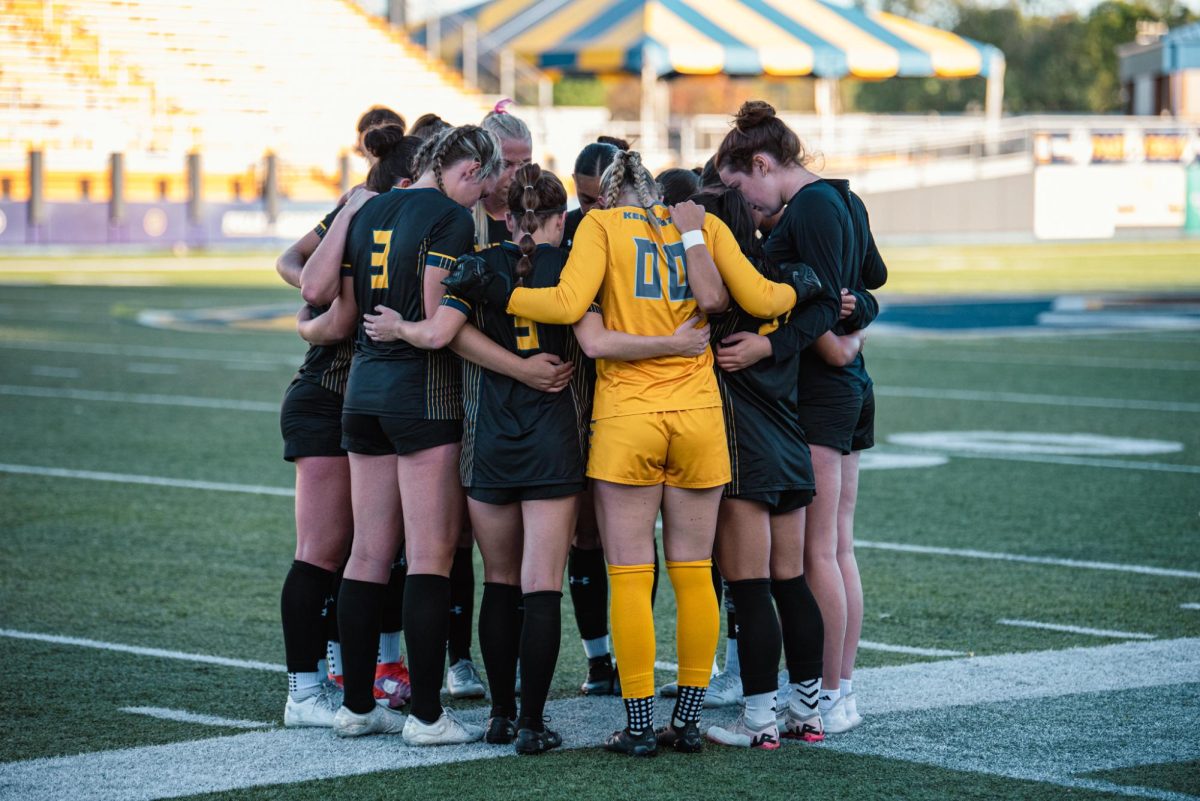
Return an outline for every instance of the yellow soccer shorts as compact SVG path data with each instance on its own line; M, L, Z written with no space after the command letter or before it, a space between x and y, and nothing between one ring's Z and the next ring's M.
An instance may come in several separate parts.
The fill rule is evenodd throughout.
M625 485L646 486L658 484L687 489L706 489L725 485L730 481L731 475L723 412L721 407L634 414L593 420L587 475L591 478Z

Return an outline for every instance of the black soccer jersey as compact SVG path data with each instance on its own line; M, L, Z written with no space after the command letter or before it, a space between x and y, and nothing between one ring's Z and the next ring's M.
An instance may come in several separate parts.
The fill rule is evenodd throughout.
M424 280L426 268L450 269L457 257L473 250L474 226L470 212L434 188L423 189L395 189L369 200L355 216L348 233L343 270L353 276L354 295L360 318L380 304L396 310L404 320L424 320ZM424 351L403 341L375 342L367 336L360 321L355 338L355 352L346 389L345 409L347 413L433 420L461 420L461 369L458 358L448 350Z
M579 427L584 404L575 381L560 393L543 393L510 378L464 362L464 437L460 469L462 481L466 487L499 488L584 482L586 432ZM449 294L441 302L464 313L479 330L508 350L525 358L538 353L550 353L575 362L577 377L582 366L577 359L582 356L569 326L543 324L510 315L502 307L473 305ZM532 287L555 286L567 258L566 252L548 245L539 245L532 256L533 268L524 285ZM515 244L507 243L478 252L490 270L506 273L515 284L515 268L521 254Z
M348 339L330 346L310 345L295 378L318 385L326 389L340 394L344 394L353 350L353 339ZM343 205L338 205L323 218L314 229L317 236L323 238L333 220L341 209ZM309 305L314 318L328 310L328 306L317 307Z
M581 208L577 208L568 212L565 219L562 243L563 248L569 250L571 249L576 232L580 223L585 215Z
M494 219L489 216L487 220L487 241L481 242L476 237L475 247L477 251L509 241L512 235L507 226L506 218L502 218L498 220Z
M715 366L724 411L731 466L731 481L726 490L726 495L808 489L814 486L810 451L797 415L800 353L825 332L838 313L833 299L824 295L795 309L783 318L770 321L753 317L735 304L728 311L711 319L713 348L719 348L721 340L737 332L750 332L770 337L776 353L743 370L727 372ZM787 343L782 347L774 347L781 340Z
M811 266L819 277L826 292L836 298L843 287L856 294L857 302L854 314L833 328L837 335L867 327L878 313L878 305L864 284L864 269L875 288L886 279L886 272L870 231L866 209L860 198L850 191L847 181L822 179L805 186L791 198L783 215L764 245L766 256L776 264L800 261ZM863 394L868 380L862 353L847 367L837 367L827 364L814 352L810 350L802 354L800 363L801 397L822 398Z

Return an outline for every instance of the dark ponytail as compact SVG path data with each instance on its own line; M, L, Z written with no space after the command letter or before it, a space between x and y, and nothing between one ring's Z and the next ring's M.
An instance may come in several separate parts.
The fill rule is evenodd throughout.
M741 173L747 173L751 171L754 156L760 153L768 154L779 164L785 166L806 166L812 159L798 136L781 120L776 116L776 111L768 102L758 100L744 102L734 118L734 128L725 136L715 156L715 167L728 168Z
M536 164L527 164L518 169L509 188L507 199L509 212L517 222L517 231L513 232L522 256L516 266L517 285L522 286L532 270L532 255L535 249L533 235L547 219L566 211L567 196L564 186L554 174L543 170Z
M364 137L364 145L378 160L370 169L365 184L366 188L377 193L387 192L403 179L414 180L412 168L413 159L422 142L415 137L405 136L403 127L396 125L386 125L369 130Z

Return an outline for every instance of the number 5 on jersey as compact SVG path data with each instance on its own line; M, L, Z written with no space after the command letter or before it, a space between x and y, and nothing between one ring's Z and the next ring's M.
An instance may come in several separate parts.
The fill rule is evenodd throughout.
M373 230L373 245L371 255L371 289L387 289L389 285L387 268L391 242L392 230ZM378 248L382 244L382 251Z
M662 282L659 264L660 249L653 240L642 238L634 238L637 250L635 263L637 271L635 289L636 298L659 300L663 299ZM686 263L686 249L682 242L663 244L662 250L667 264L669 301L676 302L692 299L693 294L687 282Z

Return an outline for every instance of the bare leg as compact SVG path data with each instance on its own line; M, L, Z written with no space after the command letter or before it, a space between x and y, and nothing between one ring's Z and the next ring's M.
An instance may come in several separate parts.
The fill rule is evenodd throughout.
M837 561L845 589L847 608L847 622L840 668L840 679L851 679L862 628L864 609L861 581L853 546L854 519L857 499L860 452L853 452L841 458L841 489L838 507Z
M805 570L810 588L820 608L824 626L822 690L833 690L839 689L841 660L846 628L846 594L836 557L837 543L837 511L841 488L841 452L824 446L811 445L817 495L807 510L805 533Z
M399 483L406 499L403 510L404 527L407 533L406 554L410 574L428 574L448 577L456 545L462 532L463 492L458 476L459 444L448 444L397 457Z
M768 577L771 558L771 540L770 519L764 506L760 503L724 497L720 502L718 522L714 553L723 578L729 582Z
M401 501L396 479L397 456L372 456L350 453L349 458L354 536L350 555L344 573L346 579L386 585L401 541Z
M345 562L353 532L353 522L349 460L345 457L303 457L296 460L296 497L295 508L297 535L296 559L330 571L337 571Z
M524 526L524 549L520 567L520 584L524 593L548 591L561 592L564 571L570 542L573 534L579 501L578 494L559 498L522 502L521 513Z

